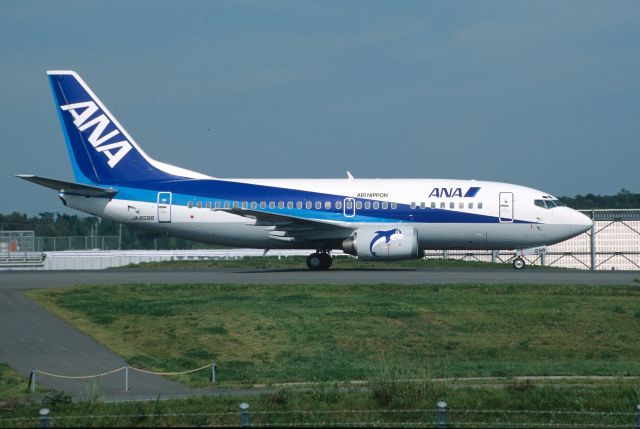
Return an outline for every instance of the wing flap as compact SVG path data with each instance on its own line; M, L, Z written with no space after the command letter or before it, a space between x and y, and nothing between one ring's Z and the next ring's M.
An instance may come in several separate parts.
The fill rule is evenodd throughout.
M334 240L340 240L350 236L354 229L353 226L347 223L304 218L288 215L263 212L257 210L237 208L231 208L229 209L214 209L217 211L223 211L256 220L255 226L269 226L273 227L269 234L271 238L282 241L311 241Z

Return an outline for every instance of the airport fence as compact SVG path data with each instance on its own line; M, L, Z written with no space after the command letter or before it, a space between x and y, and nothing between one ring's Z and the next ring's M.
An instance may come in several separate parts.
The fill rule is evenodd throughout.
M46 252L95 251L113 251L119 249L121 245L121 240L119 236L74 236L52 237L41 237L35 236L33 231L0 231L0 269L47 269Z
M72 251L95 250L118 250L120 247L120 236L65 236L63 237L35 237L34 250L39 252L54 251Z
M69 415L56 415L55 409L41 408L35 416L8 418L0 418L0 427L98 427L159 427L166 426L265 427L270 426L285 427L420 427L453 428L481 427L494 428L586 428L590 427L605 428L640 428L640 405L628 412L620 412L549 410L454 409L449 407L445 401L438 401L432 409L408 409L292 410L252 410L248 402L240 403L237 411L176 413L155 411L150 413Z
M0 256L7 255L18 256L24 254L40 252L54 251L111 250L118 250L121 246L121 238L118 236L71 236L49 237L35 236L34 231L0 231Z

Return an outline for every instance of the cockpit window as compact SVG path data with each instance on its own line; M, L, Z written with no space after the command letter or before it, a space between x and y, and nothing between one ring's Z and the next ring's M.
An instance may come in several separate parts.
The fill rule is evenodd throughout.
M556 199L539 199L534 201L534 204L539 207L550 209L564 205L562 202Z

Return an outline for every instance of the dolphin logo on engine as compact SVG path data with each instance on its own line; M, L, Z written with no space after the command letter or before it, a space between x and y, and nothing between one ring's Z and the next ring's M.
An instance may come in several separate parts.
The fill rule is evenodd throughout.
M375 234L376 234L370 243L370 253L375 256L378 255L374 252L374 248L381 244L387 244L393 241L402 239L404 236L399 228L395 228L390 230L382 231L376 231Z

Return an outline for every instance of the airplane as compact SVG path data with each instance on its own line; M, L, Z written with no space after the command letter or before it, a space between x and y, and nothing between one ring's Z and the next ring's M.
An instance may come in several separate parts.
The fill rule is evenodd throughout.
M326 270L332 265L331 251L340 249L360 260L383 261L423 258L426 249L514 250L513 267L520 270L526 265L521 255L542 253L548 245L563 241L589 230L593 226L590 218L561 204L557 198L545 192L513 184L485 181L441 179L357 179L350 174L345 179L226 179L213 177L158 161L148 156L75 71L47 71L48 77L75 178L74 182L27 175L17 177L56 190L64 205L93 215L156 232L212 244L265 249L265 254L271 249L316 249L306 260L310 270Z

